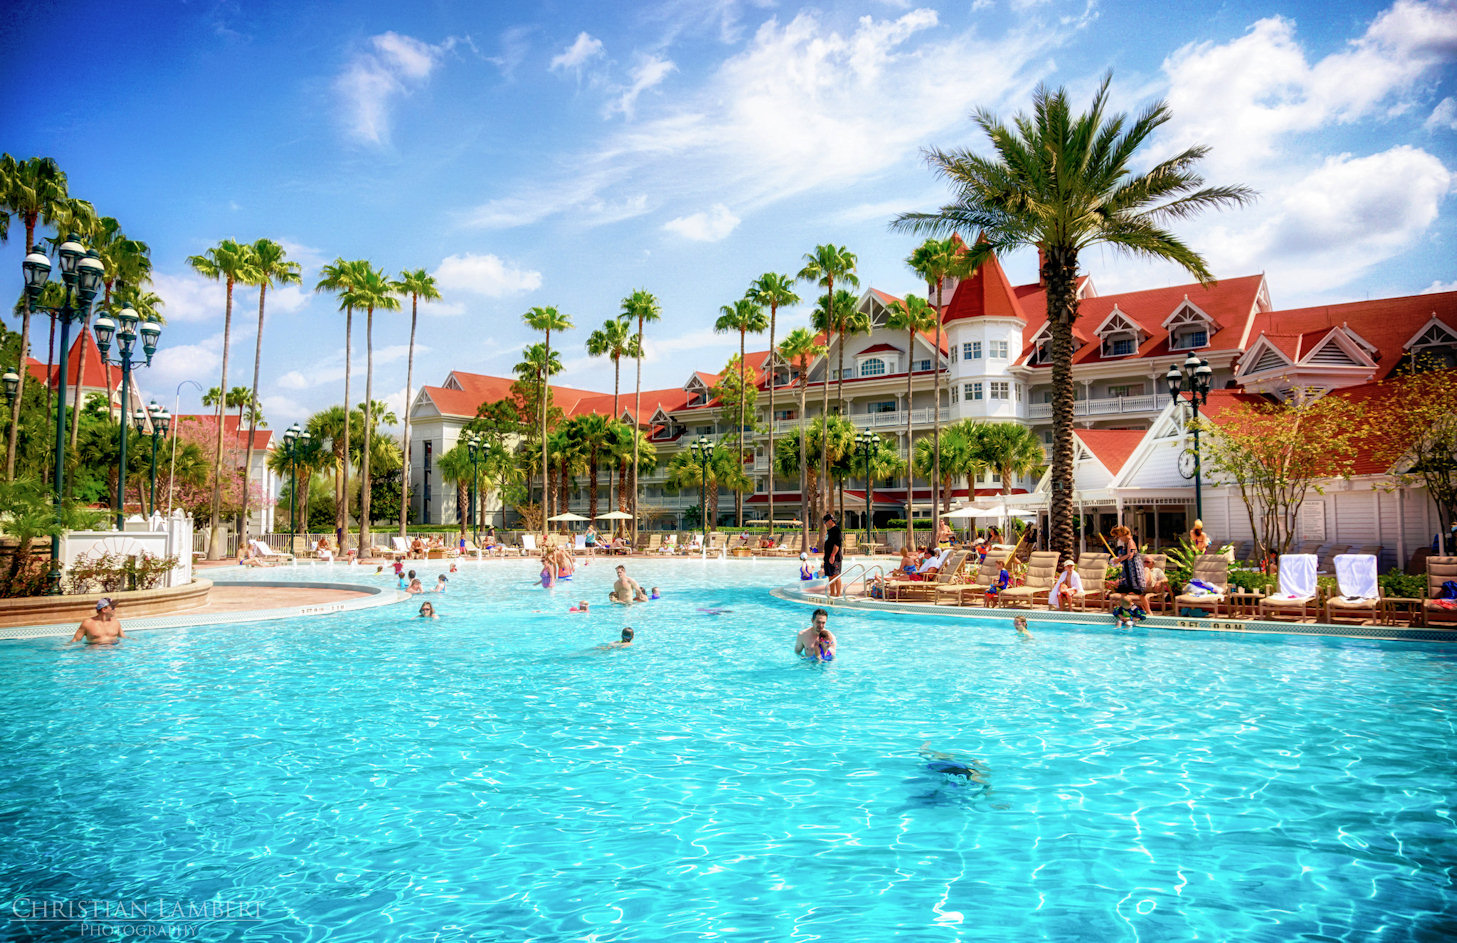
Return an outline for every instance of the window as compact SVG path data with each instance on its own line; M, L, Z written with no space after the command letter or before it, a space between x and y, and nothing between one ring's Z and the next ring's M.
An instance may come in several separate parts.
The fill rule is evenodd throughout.
M988 344L988 355L990 358L1003 359L1008 359L1008 342L1004 341L990 341Z
M1134 384L1112 385L1108 386L1108 396L1116 398L1125 397L1139 396L1143 395L1143 384Z
M949 349L949 359L952 364L958 362L958 348L956 345L952 344Z
M922 359L915 362L914 370L917 372L928 372L932 370L930 358L926 359ZM953 356L954 354L954 347L953 349Z
M781 410L775 410L774 417L776 421L794 420L797 416L795 409L783 409Z
M978 382L965 385L965 397L967 401L979 401L983 399L982 383Z
M1170 348L1174 350L1185 350L1201 348L1208 345L1208 332L1206 327L1179 327L1171 336Z
M1023 388L1019 383L1014 385L1015 398L1018 403L1022 402L1023 396Z
M707 426L701 426L697 427L694 434L697 435L712 435L714 432L714 428L711 424Z
M1113 334L1104 339L1102 352L1104 356L1115 357L1129 356L1136 353L1137 343L1136 337L1130 334Z
M873 402L868 404L866 412L872 414L895 413L897 410L897 405L895 400Z
M980 359L982 355L982 347L981 342L965 342L962 346L962 360Z
M993 381L989 383L989 398L993 400L1007 400L1010 398L1009 383L1005 381Z
M950 403L954 405L958 403L959 399L959 387L953 383L950 387Z
M886 364L883 359L876 357L865 360L860 366L860 376L864 377L869 376L877 376L886 374Z
M1048 362L1049 356L1047 349L1049 341L1044 339L1036 343L1027 363L1032 364L1039 364Z

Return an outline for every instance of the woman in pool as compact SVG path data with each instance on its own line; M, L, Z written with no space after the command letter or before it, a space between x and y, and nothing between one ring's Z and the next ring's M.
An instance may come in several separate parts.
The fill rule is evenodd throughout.
M439 618L430 602L423 602L419 610L419 618L434 619Z

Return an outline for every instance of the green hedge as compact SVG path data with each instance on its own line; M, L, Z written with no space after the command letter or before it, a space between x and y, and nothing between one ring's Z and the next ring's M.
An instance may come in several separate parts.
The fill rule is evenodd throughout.
M1394 570L1379 577L1379 584L1383 595L1390 597L1421 598L1425 596L1427 581L1426 576L1421 574L1409 574Z

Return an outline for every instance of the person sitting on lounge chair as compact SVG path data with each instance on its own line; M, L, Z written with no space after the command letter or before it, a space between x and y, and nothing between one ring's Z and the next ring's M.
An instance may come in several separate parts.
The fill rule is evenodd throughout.
M1062 571L1049 594L1048 606L1053 609L1066 609L1070 608L1072 601L1083 592L1083 585L1073 560L1068 560L1063 563Z
M317 558L325 562L332 562L334 558L333 550L331 550L327 536L321 536L316 546L315 551Z

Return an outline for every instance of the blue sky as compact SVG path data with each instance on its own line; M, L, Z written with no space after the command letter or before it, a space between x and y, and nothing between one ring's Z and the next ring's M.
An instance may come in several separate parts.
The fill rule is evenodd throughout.
M1006 116L1027 108L1036 84L1065 85L1081 103L1110 68L1120 111L1166 97L1176 116L1147 150L1150 162L1193 142L1209 143L1208 179L1258 188L1255 207L1211 215L1178 228L1221 276L1266 272L1277 308L1414 293L1457 284L1457 2L1114 3L1109 0L977 0L953 3L463 3L424 3L32 3L0 38L0 150L57 158L77 194L150 244L169 323L155 367L139 375L144 390L169 404L181 379L217 384L223 289L189 274L184 259L225 239L276 238L304 265L305 288L270 293L261 386L266 418L277 429L342 396L343 320L330 296L311 293L321 263L364 257L392 272L423 266L436 274L446 298L421 310L415 385L440 382L451 368L507 375L530 336L519 315L533 305L557 305L578 325L562 338L567 384L611 390L611 365L585 358L582 343L635 287L657 293L666 318L649 332L644 386L678 385L692 368L717 369L738 344L710 330L717 311L764 271L795 272L816 243L843 243L859 256L862 283L898 293L921 290L903 262L917 240L888 230L894 212L935 207L946 196L920 157L924 145L986 147L967 117L978 106ZM374 332L377 397L403 404L407 317L380 314ZM1095 251L1083 263L1103 292L1185 282L1177 271ZM229 386L251 377L257 290L243 289L236 296ZM11 232L0 274L17 294L23 248ZM1006 261L1013 280L1031 280L1036 259L1023 253ZM363 329L356 324L356 393L362 399ZM781 315L781 332L807 321L805 305Z

